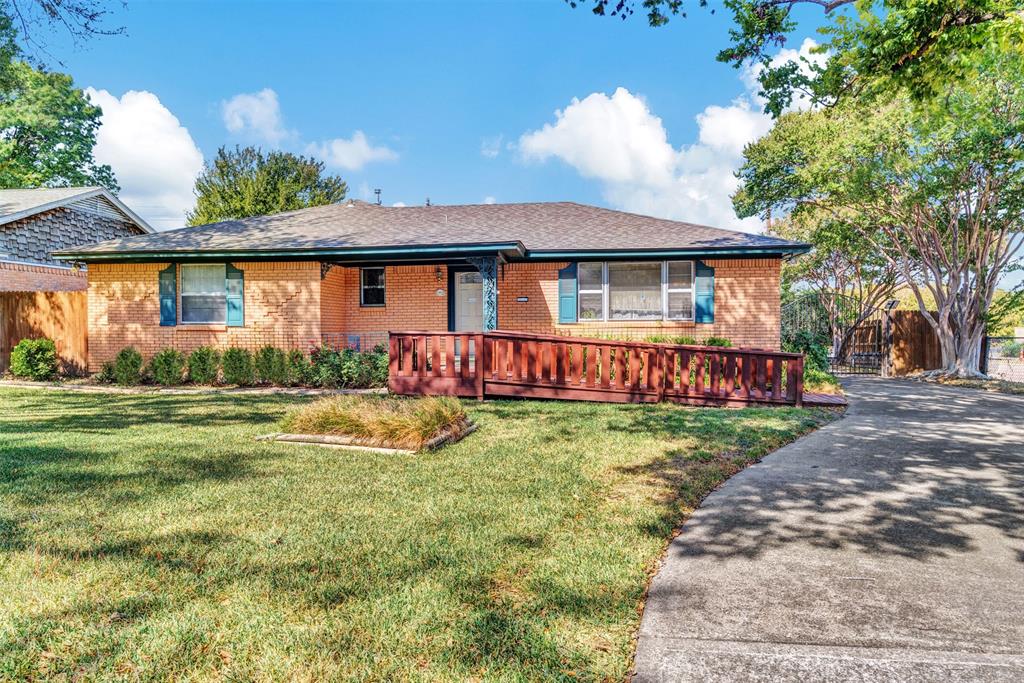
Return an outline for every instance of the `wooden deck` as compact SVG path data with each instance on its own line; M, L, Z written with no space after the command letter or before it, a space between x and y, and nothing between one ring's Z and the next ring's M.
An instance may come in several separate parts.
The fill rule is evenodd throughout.
M838 407L847 406L848 403L845 397L839 395L810 392L804 392L803 399L803 405L806 407Z
M803 355L762 350L676 345L495 331L482 334L439 332L392 332L389 336L389 388L396 394L475 396L480 399L496 397L545 398L610 402L674 402L695 405L741 406L754 404L803 405Z

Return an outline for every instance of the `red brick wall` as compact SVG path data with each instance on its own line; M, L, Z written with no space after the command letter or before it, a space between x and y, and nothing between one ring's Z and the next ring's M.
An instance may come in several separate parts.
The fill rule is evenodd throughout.
M332 267L322 284L321 309L322 328L325 334L339 333L361 337L363 347L386 341L387 330L448 330L447 291L447 269L443 266L388 266L385 270L385 307L364 307L360 305L360 270L356 267Z
M305 349L325 336L338 335L339 342L357 334L365 347L386 339L387 330L447 330L447 268L428 266L395 266L386 268L386 306L378 308L359 306L359 268L333 267L321 281L320 263L235 263L245 274L245 327L197 325L159 326L158 272L168 264L93 264L89 270L90 369L95 370L125 346L134 345L147 357L169 345L186 353L201 345L246 347L254 350L264 345ZM741 346L774 349L779 347L779 259L710 259L705 262L715 268L715 322L711 324L653 322L599 322L564 325L557 324L557 272L565 263L515 263L499 268L499 327L503 329L585 335L595 333L641 337L651 334L675 334L697 337L724 336ZM529 298L524 304L515 300L524 296Z
M21 291L78 291L87 289L88 286L85 271L42 265L4 261L0 261L0 291L16 292Z
M620 336L642 337L655 334L672 334L702 339L712 336L726 337L739 346L778 350L780 343L780 258L758 259L704 259L705 263L715 269L715 322L711 324L698 324L691 322L641 321L625 322L584 322L566 325L557 323L558 298L557 273L567 263L507 263L499 273L499 327L503 329L585 335L596 332ZM528 296L528 302L520 303L515 299Z
M147 358L162 348L172 347L187 353L200 346L209 345L221 348L232 346L255 350L265 345L306 350L320 339L320 265L315 262L280 263L233 263L244 272L245 323L243 327L229 327L222 325L190 325L160 327L158 274L168 263L138 264L92 264L89 268L89 368L96 372L104 361L112 359L122 347L133 345Z

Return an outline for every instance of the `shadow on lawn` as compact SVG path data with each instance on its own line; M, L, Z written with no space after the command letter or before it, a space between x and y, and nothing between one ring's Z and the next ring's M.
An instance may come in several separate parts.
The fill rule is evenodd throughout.
M248 424L260 425L276 422L287 408L309 401L308 397L291 396L271 397L244 395L205 396L201 395L103 395L68 392L61 395L58 410L48 392L36 391L30 396L19 397L17 419L5 420L0 417L0 431L34 432L67 432L100 433L139 426L167 425L181 427L203 427Z

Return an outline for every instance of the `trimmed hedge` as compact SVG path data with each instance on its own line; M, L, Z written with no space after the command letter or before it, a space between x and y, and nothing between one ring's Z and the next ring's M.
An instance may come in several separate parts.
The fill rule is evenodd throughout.
M287 355L281 350L271 346L264 346L255 354L254 365L256 378L259 383L275 385L285 385L288 381L288 374Z
M44 338L38 339L24 339L16 343L10 353L10 372L15 377L21 377L39 382L53 379L57 374L57 348L52 339Z
M229 348L224 353L222 359L222 368L224 380L227 384L246 386L253 384L255 378L254 373L253 356L247 349Z
M196 384L209 385L216 383L220 369L221 355L219 351L207 346L196 348L190 355L188 361L188 367L189 379Z
M128 386L140 384L142 380L143 360L142 356L138 350L133 347L127 347L119 351L114 361L113 373L116 383L123 386Z
M182 353L173 348L165 348L154 355L150 362L150 371L155 382L160 385L169 386L180 384L183 380L186 359Z
M148 380L163 385L174 385L185 381L185 375L191 383L207 385L217 383L220 374L225 384L243 386L257 384L277 386L312 386L328 388L369 388L386 387L388 382L389 360L385 345L379 345L371 351L360 352L349 349L337 350L326 347L315 347L308 358L301 350L286 351L267 345L254 354L246 349L230 348L221 353L210 347L198 347L187 358L180 352L172 348L161 349L146 365L137 350L130 346L121 350L114 361L107 361L95 378L100 382L115 382L122 385L136 385Z
M58 360L54 341L47 338L40 338L36 339L22 339L16 344L11 353L10 364L12 375L38 381L52 380L57 374L58 368Z

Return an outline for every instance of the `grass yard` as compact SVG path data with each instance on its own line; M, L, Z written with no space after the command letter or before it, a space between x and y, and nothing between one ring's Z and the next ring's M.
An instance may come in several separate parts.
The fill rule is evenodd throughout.
M706 493L734 471L832 417L825 411L786 409L726 410L547 402L465 403L479 430L458 444L417 456L387 456L254 440L303 399L293 397L117 395L1 389L0 405L0 679L29 680L280 680L528 679L621 680L628 670L644 587L673 530Z

